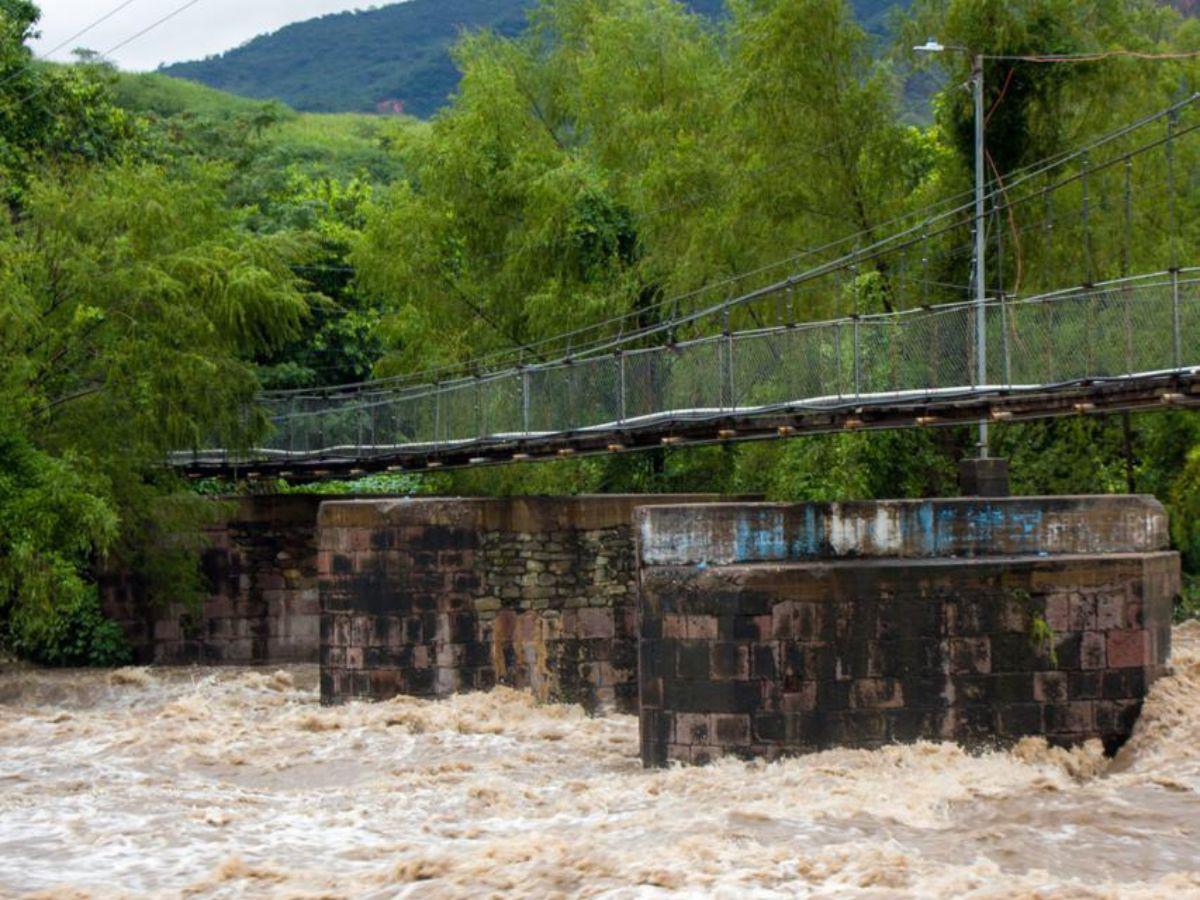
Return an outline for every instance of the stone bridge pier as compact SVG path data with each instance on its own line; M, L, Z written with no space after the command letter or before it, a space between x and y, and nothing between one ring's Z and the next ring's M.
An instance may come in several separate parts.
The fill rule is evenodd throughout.
M1164 669L1170 648L1173 601L1180 587L1179 555L1168 551L1167 519L1161 506L1149 497L1064 497L789 505L683 506L639 510L640 624L639 675L642 758L646 766L703 762L725 753L768 758L837 746L866 747L924 739L988 746L1038 734L1064 746L1099 737L1111 752L1129 737L1148 686Z
M1166 667L1181 564L1169 547L1166 514L1148 497L986 498L791 505L697 495L479 499L400 499L246 498L236 505L204 560L214 591L202 610L150 609L129 578L109 578L105 602L134 638L143 662L320 663L321 701L382 700L401 694L433 698L505 684L533 691L539 699L639 714L644 764L702 763L724 753L768 758L836 746L871 747L925 738L988 746L1038 734L1062 745L1098 738L1112 751L1130 736L1148 686Z
M542 700L580 703L590 710L605 708L637 712L637 578L633 518L635 509L651 504L717 500L717 496L606 496L547 498L367 500L323 503L318 516L318 564L321 605L321 697L327 704L356 699L384 699L400 694L439 698L461 690L486 689L499 683L530 689Z

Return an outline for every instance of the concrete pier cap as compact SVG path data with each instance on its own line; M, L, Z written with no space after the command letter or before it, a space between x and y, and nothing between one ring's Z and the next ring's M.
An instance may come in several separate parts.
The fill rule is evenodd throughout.
M992 746L1036 734L1063 746L1099 737L1111 751L1129 737L1148 686L1163 669L1169 653L1171 616L1180 578L1178 555L1169 551L1167 515L1156 499L1144 495L913 500L844 503L679 505L637 510L639 587L639 690L643 762L704 762L723 753L766 758L836 746L877 747L889 742L930 739Z
M646 565L682 565L786 562L803 560L887 557L903 559L1080 553L1145 552L1170 548L1167 517L1163 506L1152 496L1064 496L1015 498L967 498L787 504L696 504L641 508L637 513L640 559Z

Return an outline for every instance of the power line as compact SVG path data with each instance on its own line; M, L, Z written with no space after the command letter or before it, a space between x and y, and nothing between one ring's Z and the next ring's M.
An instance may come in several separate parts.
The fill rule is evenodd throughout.
M187 0L187 1L135 33L102 52L101 56L107 57L125 47L171 20L201 2L201 0ZM48 81L17 101L19 105L24 105L44 93L48 87ZM118 7L113 12L99 20L96 24L116 14L122 7ZM128 0L127 5L136 0Z
M46 61L55 53L64 48L130 6L139 0L126 0L122 3L50 49L43 52L34 57L37 61ZM0 87L14 80L20 75L31 70L31 66L27 64L0 81Z
M1036 63L1080 62L1099 61L1111 58L1130 58L1144 60L1183 60L1200 58L1200 51L1152 52L1119 49L1107 51L1099 51L1090 53L1026 55L982 55L983 60L1018 61Z
M188 1L141 30L110 48L104 52L105 56L114 53L164 24L202 1L200 0L188 0Z
M944 199L922 210L896 217L893 223L903 222L925 212L925 220L854 251L781 281L671 320L580 348L574 356L594 355L625 346L633 341L700 320L734 306L739 306L788 288L793 288L859 264L872 262L889 253L896 252L968 224L969 220L955 217L970 211L972 204L967 203L933 214L929 213L948 203ZM443 372L482 368L485 363L554 343L560 344L579 335L596 331L712 290L843 244L869 233L865 231L783 260L628 314L611 318L596 325L520 347L481 356L463 363L437 367L412 375L327 388L323 391L345 391L363 387L388 388L421 379L434 382ZM1193 104L1200 98L1198 93L1095 139L1081 147L1062 152L1009 173L1011 180L1006 187L993 189L986 199L1004 198L1005 209L1027 200L1008 201L1008 193L1015 188ZM1159 139L1113 159L1118 160L1147 151L1165 142ZM304 389L294 392L270 392L271 397L312 392ZM1079 179L1076 174L1060 181L1054 189ZM1174 136L1178 137L1200 128L1195 124ZM1114 164L1112 159L1091 170ZM891 223L877 225L875 230L888 227ZM934 224L941 226L932 232L927 229Z
M50 49L39 55L39 59L46 59L105 22L139 0L126 0L116 7Z

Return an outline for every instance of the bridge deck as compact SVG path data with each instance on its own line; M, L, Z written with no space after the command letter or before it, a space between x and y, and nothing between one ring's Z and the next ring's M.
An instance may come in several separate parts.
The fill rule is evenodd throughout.
M273 428L261 447L239 452L215 449L174 454L172 464L194 476L262 474L299 480L376 472L488 464L601 452L623 452L670 444L762 439L852 429L951 425L987 418L1014 420L1192 404L1200 363L1200 279L1182 280L1177 272L1111 286L987 304L988 380L974 384L974 305L965 303L826 322L733 333L694 341L520 368L425 387L389 389L369 385L350 391L264 396Z
M854 430L875 430L962 425L988 418L994 421L1025 421L1064 416L1200 406L1200 368L1170 373L1063 385L1050 390L968 389L956 395L908 396L889 400L864 398L851 405L818 409L807 403L764 409L709 411L684 410L664 414L640 425L614 423L570 432L531 434L498 434L479 439L443 443L350 445L297 454L266 447L233 456L220 451L176 454L172 464L190 477L277 477L300 482L313 479L356 477L369 473L411 471L557 459L575 455L640 451L666 445L693 445L782 438Z

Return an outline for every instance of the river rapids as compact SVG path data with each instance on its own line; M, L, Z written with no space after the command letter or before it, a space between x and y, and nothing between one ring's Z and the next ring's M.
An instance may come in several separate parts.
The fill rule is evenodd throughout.
M56 897L166 896L269 897L683 896L752 897L1200 897L1200 622L1176 629L1173 675L1156 683L1132 742L1112 761L1094 745L1066 752L1029 739L1009 751L971 755L950 744L924 743L875 751L832 751L769 765L728 760L703 768L644 771L637 757L637 719L625 716L590 718L576 707L538 705L528 695L504 689L432 703L410 699L325 709L318 706L315 666L278 671L174 669L0 673L0 895Z

